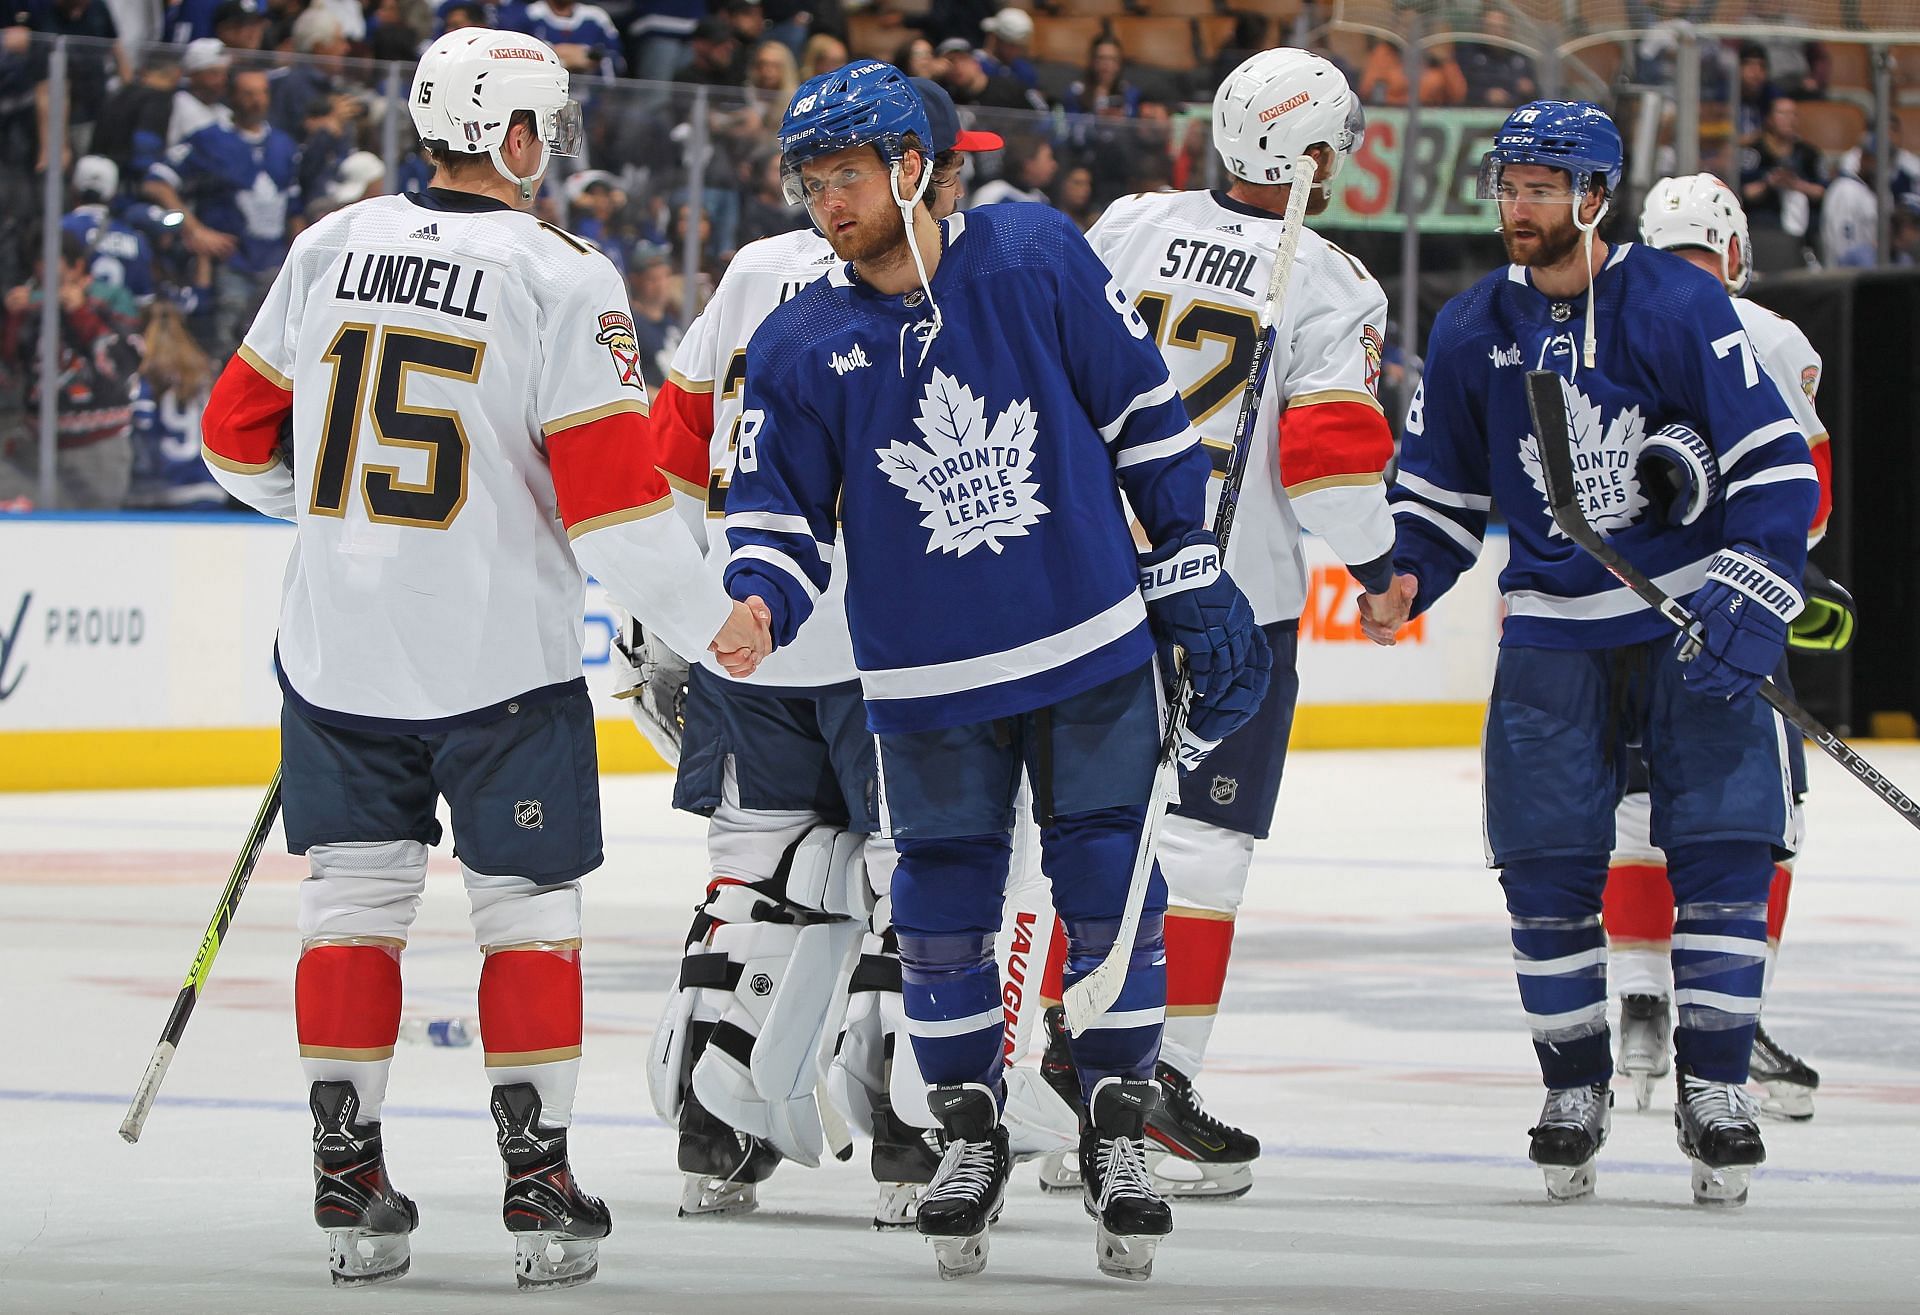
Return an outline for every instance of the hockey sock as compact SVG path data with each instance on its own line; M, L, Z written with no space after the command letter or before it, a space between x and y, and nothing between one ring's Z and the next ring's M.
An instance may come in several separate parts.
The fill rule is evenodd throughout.
M1607 1015L1607 946L1599 909L1607 859L1603 856L1518 860L1505 865L1500 878L1507 897L1518 987L1545 1085L1554 1090L1609 1081L1612 1071Z
M1610 866L1603 895L1603 919L1609 950L1608 974L1613 995L1671 995L1670 956L1675 901L1664 863L1616 862Z
M579 940L487 947L480 978L479 1012L487 1075L492 1086L532 1083L541 1098L543 1125L563 1128L570 1125L582 1045L582 989Z
M1041 986L1041 1002L1043 1007L1059 1006L1063 1002L1064 986L1063 978L1066 959L1066 938L1064 928L1056 914Z
M994 947L1010 852L1009 835L895 840L900 858L891 883L891 912L900 955L902 997L914 1054L924 1080L930 1084L979 1083L999 1092L1004 1050L1005 1014Z
M1166 910L1164 929L1166 948L1166 1018L1159 1057L1190 1078L1198 1076L1217 1016L1232 946L1235 925L1233 914L1172 906Z
M1767 934L1768 944L1763 985L1763 999L1771 987L1778 956L1781 937L1787 914L1793 874L1791 867L1786 864L1776 864L1770 886L1767 908Z
M297 964L295 989L297 1032L303 1071L309 1082L350 1080L358 1094L362 1122L379 1121L399 1028L402 994L399 958L405 942L381 936L308 941Z
M1670 875L1678 903L1672 955L1678 1021L1673 1038L1678 1059L1698 1077L1734 1083L1745 1082L1764 980L1767 943L1767 890L1775 871L1768 845L1754 842L1708 842L1670 850Z

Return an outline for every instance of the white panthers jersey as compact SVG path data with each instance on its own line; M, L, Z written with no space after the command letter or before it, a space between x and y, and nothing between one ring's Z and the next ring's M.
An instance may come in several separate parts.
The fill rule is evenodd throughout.
M725 501L734 466L744 385L747 343L772 310L830 271L838 262L825 238L810 228L757 240L736 253L710 301L679 344L653 413L655 437L662 449L663 467L683 514L701 524L708 541L707 573L717 591L730 553L724 527ZM744 684L766 687L814 688L858 679L844 609L845 571L835 571L811 618L791 644L776 650ZM721 670L710 653L700 659L712 672Z
M300 236L208 406L204 431L210 465L235 495L297 524L277 644L283 684L312 714L408 726L472 718L581 679L584 577L576 552L619 599L690 647L704 646L726 618L730 604L698 577L698 546L675 515L646 430L647 401L624 285L608 259L580 240L496 201L435 189L428 198L378 197L336 212Z
M1822 489L1816 515L1809 531L1809 547L1823 538L1831 505L1831 449L1826 427L1819 417L1815 405L1823 362L1803 332L1790 321L1748 299L1736 298L1733 306L1754 347L1761 367L1778 389L1806 439Z
M1324 537L1342 561L1355 566L1378 562L1394 547L1394 526L1386 505L1383 472L1392 455L1392 439L1377 397L1387 311L1386 294L1360 263L1308 228L1302 234L1253 431L1253 442L1226 564L1262 625L1297 618L1304 607L1308 575L1300 535L1303 528ZM1191 419L1223 476L1233 442L1274 252L1285 224L1278 216L1237 202L1222 192L1140 194L1115 202L1087 236L1152 330Z

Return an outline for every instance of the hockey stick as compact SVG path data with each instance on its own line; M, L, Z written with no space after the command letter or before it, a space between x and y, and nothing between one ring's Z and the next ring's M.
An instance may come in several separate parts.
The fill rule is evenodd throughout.
M1078 1037L1111 1007L1124 985L1157 850L1158 834L1166 808L1179 794L1178 749L1191 707L1193 694L1191 676L1183 668L1177 674L1167 727L1149 798L1121 920L1113 944L1103 961L1065 992L1063 1002L1070 1034ZM1223 564L1252 444L1252 430L1313 184L1300 185L1299 179L1313 179L1317 166L1310 156L1302 155L1295 161L1281 235L1274 257L1259 322L1259 335L1243 390L1235 437L1212 525Z
M1561 377L1550 371L1532 371L1526 377L1527 399L1539 444L1550 512L1555 523L1577 545L1600 562L1613 575L1689 637L1694 652L1698 645L1698 623L1693 615L1615 551L1587 522L1575 491L1568 423ZM1768 704L1914 826L1920 829L1920 806L1770 680L1762 680L1756 691Z
M137 1142L164 1078L238 906L281 805L281 770L278 764L207 929L118 1133L129 1144Z

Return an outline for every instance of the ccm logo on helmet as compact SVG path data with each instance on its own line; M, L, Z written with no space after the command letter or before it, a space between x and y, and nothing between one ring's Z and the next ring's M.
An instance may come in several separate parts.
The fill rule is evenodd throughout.
M1258 121L1262 123L1269 122L1306 103L1311 99L1309 92L1301 91L1285 101L1262 112L1258 117Z
M542 51L524 47L497 48L489 53L493 59L528 59L538 61L544 61L546 57Z

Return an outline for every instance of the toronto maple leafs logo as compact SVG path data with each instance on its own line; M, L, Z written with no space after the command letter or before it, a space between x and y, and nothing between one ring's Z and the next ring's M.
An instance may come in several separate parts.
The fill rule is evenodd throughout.
M1010 403L987 429L985 403L964 384L936 367L923 395L916 424L926 444L896 441L879 453L879 469L926 513L919 523L929 531L928 554L937 550L963 556L983 544L999 554L1006 539L1023 536L1049 508L1038 500L1038 487L1031 474L1037 417L1027 398Z
M1603 535L1615 533L1635 522L1648 504L1636 471L1646 426L1638 406L1627 407L1603 428L1601 408L1576 387L1562 379L1562 389L1567 400L1572 467L1580 507L1589 523ZM1538 441L1530 432L1520 442L1520 455L1524 469L1545 503L1547 494ZM1548 525L1551 537L1566 537L1557 524Z

